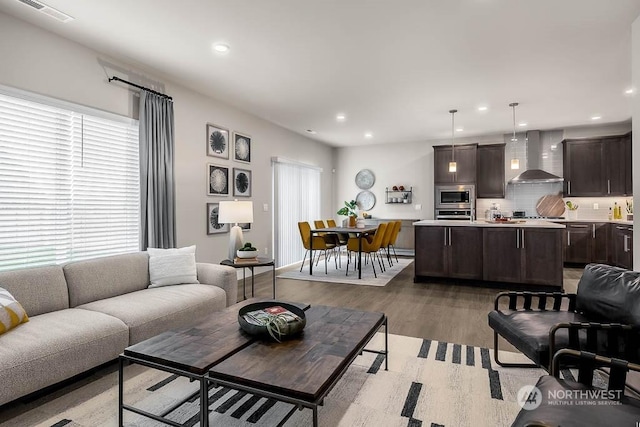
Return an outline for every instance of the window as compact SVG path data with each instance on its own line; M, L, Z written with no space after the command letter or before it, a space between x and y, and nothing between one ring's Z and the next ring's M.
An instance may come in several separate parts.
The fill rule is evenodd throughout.
M140 220L140 187L137 121L100 112L86 113L84 107L76 107L60 102L12 96L0 91L0 270L53 264L139 250Z
M288 265L302 260L304 255L304 249L298 227L298 222L307 221L313 226L313 221L320 219L320 185L321 169L311 166L289 161L279 158L273 158L274 170L274 200L275 246L276 261L278 267Z

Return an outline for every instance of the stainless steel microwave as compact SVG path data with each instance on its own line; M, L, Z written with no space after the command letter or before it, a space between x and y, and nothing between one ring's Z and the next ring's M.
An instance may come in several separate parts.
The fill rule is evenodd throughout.
M473 209L475 206L475 185L447 185L443 186L435 186L435 209L446 209L469 210Z

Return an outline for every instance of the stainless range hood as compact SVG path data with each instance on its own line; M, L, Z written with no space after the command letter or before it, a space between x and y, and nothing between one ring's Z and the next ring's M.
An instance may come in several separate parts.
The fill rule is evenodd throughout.
M549 183L563 182L563 178L543 170L539 168L541 156L541 150L540 131L535 130L527 132L526 137L527 169L512 179L507 183L512 184L546 183Z

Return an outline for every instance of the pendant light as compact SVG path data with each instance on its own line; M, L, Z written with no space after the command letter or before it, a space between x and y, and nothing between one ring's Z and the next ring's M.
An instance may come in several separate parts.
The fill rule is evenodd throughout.
M512 146L513 156L511 160L511 170L517 170L520 168L519 164L519 160L516 156L516 149L515 145L517 141L516 134L516 118L515 107L519 105L518 103L510 103L509 106L512 107L513 113L513 129Z
M453 109L448 111L451 113L452 121L451 151L452 153L451 162L449 162L449 173L453 173L457 172L457 164L455 160L455 155L454 136L455 132L454 121L454 117L455 113L459 110Z

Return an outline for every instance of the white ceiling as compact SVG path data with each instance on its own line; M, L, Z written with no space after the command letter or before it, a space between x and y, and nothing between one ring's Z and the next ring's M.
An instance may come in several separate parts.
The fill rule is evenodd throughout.
M76 18L65 25L14 0L1 1L0 10L112 56L153 68L166 77L291 130L335 146L351 146L451 138L451 118L447 110L457 107L456 126L465 128L456 137L510 132L513 124L509 102L519 102L516 120L529 123L527 129L546 129L591 124L593 115L602 115L601 123L625 121L631 117L630 96L623 93L631 84L631 24L640 13L640 0L181 0L42 0L48 5ZM214 42L226 42L232 50L223 56L211 52ZM342 124L335 121L336 113L345 113L348 119ZM485 113L476 110L481 104L490 107ZM367 130L375 135L371 140L363 137ZM306 134L305 129L316 129L317 135Z

